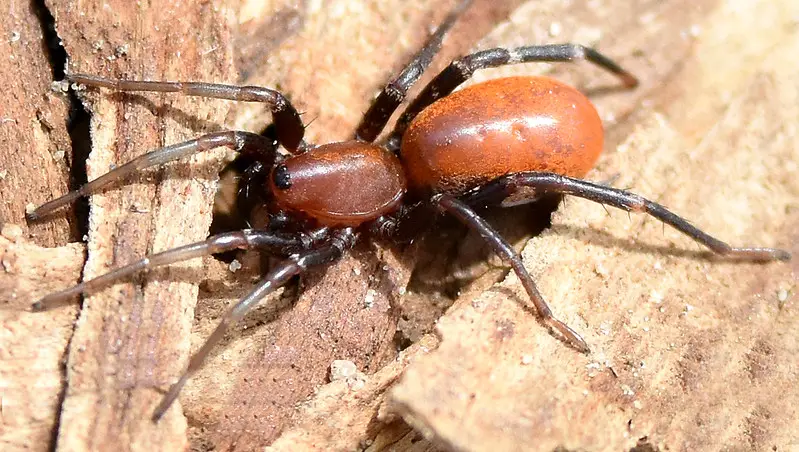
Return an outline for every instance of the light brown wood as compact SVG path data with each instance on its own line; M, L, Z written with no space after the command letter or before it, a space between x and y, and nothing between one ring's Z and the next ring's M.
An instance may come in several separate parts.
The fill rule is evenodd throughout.
M32 299L76 283L83 263L84 247L79 243L51 249L42 248L26 240L23 227L7 224L0 229L0 325L0 381L3 387L0 397L2 420L0 427L0 443L4 449L46 451L53 435L53 426L59 414L64 386L63 363L78 311L77 306L40 314L26 312Z
M158 425L149 419L160 392L183 367L188 351L188 340L199 269L196 263L156 273L133 283L123 283L85 299L66 361L66 385L58 424L57 447L69 450L176 450L187 446L186 421L175 409ZM196 79L209 77L219 82L233 78L228 21L223 13L209 4L165 5L144 5L121 2L90 4L52 1L48 6L56 21L56 28L70 59L70 71L117 77L148 79ZM212 152L178 164L92 197L88 249L89 259L83 276L93 277L150 252L201 239L207 234L220 152ZM87 164L90 180L108 171L111 165L122 163L150 149L197 135L224 117L225 106L186 98L171 98L164 103L164 96L129 95L93 90L85 94L85 103L91 111L92 154Z
M38 9L34 3L18 0L11 0L0 3L0 55L0 78L3 82L3 92L0 96L0 200L0 224L11 223L18 225L38 244L49 246L63 245L69 241L78 239L73 209L67 209L65 214L45 222L29 225L25 221L26 206L40 204L66 191L69 186L69 165L74 159L66 120L69 113L69 100L59 87L52 84L53 72L61 69L50 66L57 57L47 48L46 34L42 28L47 12Z
M329 268L306 278L293 308L286 309L287 299L265 304L280 308L265 308L249 316L245 325L187 386L183 399L188 417L199 427L191 431L193 444L246 450L272 442L282 431L296 425L314 426L308 415L297 413L296 405L312 396L328 379L330 363L336 359L350 359L367 375L380 369L396 357L394 338L398 319L399 292L407 285L414 255L397 250L382 250L364 244ZM263 35L264 47L243 46L241 83L280 87L297 104L307 124L306 139L319 143L349 138L374 95L414 54L454 2L371 2L333 1L318 10L290 4L250 4L240 11L242 35L257 33L245 40L250 43ZM491 14L479 14L488 9L488 2L478 2L462 24L456 28L436 64L437 70L468 48L508 12L509 7L499 8ZM216 324L222 307L244 294L240 288L229 292L227 298L220 299L222 284L201 297L193 342L198 347ZM260 105L238 105L230 122L251 130L262 127L268 115ZM357 445L367 432L360 422L339 433L338 444ZM290 29L280 33L277 18L291 17ZM330 432L312 433L312 437L325 437ZM358 415L368 419L375 415L365 412ZM324 412L312 411L314 416L324 417Z
M521 305L526 300L515 276L482 293L464 296L439 322L440 348L409 367L391 396L396 410L437 444L452 450L628 450L637 445L663 450L792 450L799 442L795 392L797 347L796 262L761 265L712 262L696 244L652 219L603 208L587 201L568 199L553 220L553 228L528 243L522 254L557 316L582 333L593 350L588 356L579 355L548 335ZM670 24L680 13L665 4L660 14L649 17L635 35L602 31L607 40L633 41L643 54L657 58L655 47L672 44L662 30L682 30L689 45L670 71L640 72L648 98L615 136L625 135L618 147L611 146L593 178L600 180L619 173L615 185L629 188L674 209L702 228L734 244L786 247L796 255L799 187L794 176L799 158L797 65L783 56L796 53L799 39L792 24L798 10L793 2L758 3L741 1L708 5L688 22ZM647 11L631 11L642 18Z
M81 246L45 250L28 243L27 229L5 231L0 243L3 331L3 378L22 389L12 401L31 410L3 413L2 441L14 447L31 443L45 450L51 437L64 449L253 449L273 442L274 450L431 450L435 448L550 450L557 446L617 451L643 442L662 449L712 450L717 444L746 449L790 448L797 441L790 358L796 355L795 263L761 266L708 262L689 241L653 221L569 199L548 231L525 247L525 258L556 313L586 336L594 354L581 357L549 336L519 304L526 301L513 275L495 287L496 268L473 283L439 323L440 344L428 336L395 360L394 333L401 312L400 331L409 338L421 337L448 302L433 289L398 296L408 281L417 250L376 250L364 244L334 266L305 278L294 307L292 292L270 298L230 334L159 425L148 420L161 391L183 370L189 351L201 345L226 308L256 281L255 267L234 273L213 258L178 266L115 287L87 299L71 343L66 375L60 368L76 307L43 314L20 313L33 298L74 283L80 272ZM597 47L642 77L642 87L632 92L605 91L617 81L588 65L532 65L483 71L476 78L548 72L587 91L597 103L609 131L605 157L591 177L599 181L620 173L616 183L653 198L728 241L797 248L796 129L796 63L783 57L797 53L792 2L686 2L493 2L476 0L434 64L439 69L493 29L479 48L572 40ZM233 82L278 87L303 111L309 140L325 142L348 137L374 94L417 48L453 2L327 2L233 1L180 6L107 2L108 7L49 2L73 70L115 76ZM187 162L178 163L94 196L86 275L96 275L146 254L205 237L221 150ZM159 145L176 142L220 126L258 130L270 119L262 107L161 95L122 95L92 90L82 95L93 113L90 177ZM365 373L362 387L327 381L331 361L349 358ZM437 263L416 278L435 280L450 277L456 257L433 248ZM38 199L15 202L4 221L23 222L19 209L64 191L56 185ZM36 356L44 389L32 384L33 363L25 370L13 357L32 356ZM17 166L5 180L37 181L36 174ZM13 162L23 145L0 148L0 162ZM385 404L386 390L408 365L408 375ZM38 118L24 101L13 118ZM38 144L36 154L46 161L54 146ZM477 242L469 237L457 250L471 254ZM42 228L67 228L60 216ZM420 429L411 432L400 415ZM41 50L26 43L27 55Z

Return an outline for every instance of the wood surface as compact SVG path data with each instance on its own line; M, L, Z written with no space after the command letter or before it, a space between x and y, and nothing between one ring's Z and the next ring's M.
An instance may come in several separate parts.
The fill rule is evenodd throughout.
M514 275L494 286L502 270L493 269L465 289L437 325L435 336L423 335L450 302L422 289L404 293L421 248L394 249L365 243L330 268L305 277L298 290L275 294L229 335L159 424L148 421L154 405L228 307L257 280L257 267L250 256L239 256L246 267L235 273L212 257L160 270L85 298L83 305L37 315L22 311L35 298L71 284L81 276L82 245L45 249L77 238L71 210L30 228L23 221L24 208L67 190L70 158L66 121L71 99L48 90L52 59L43 53L41 12L13 0L2 24L2 53L24 63L0 64L12 86L2 94L0 244L0 333L0 377L3 383L0 440L3 449L126 450L249 450L271 444L272 450L554 450L628 450L638 444L658 450L788 450L799 445L796 405L796 263L759 265L713 262L698 246L652 220L569 198L554 216L552 228L524 246L525 261L558 316L580 331L592 347L591 355L578 355L548 335L523 306L527 302ZM570 41L596 46L640 76L643 86L632 92L613 90L616 80L589 65L528 65L481 72L476 78L548 72L591 93L608 128L606 154L590 178L628 187L670 207L699 226L733 243L782 246L798 253L797 118L799 67L792 57L799 49L798 9L792 1L489 2L477 0L447 41L435 68L469 49ZM214 81L278 87L302 110L309 140L323 142L348 138L373 95L409 58L453 3L383 1L231 2L46 2L73 71L130 78ZM206 237L218 173L226 152L216 150L111 188L91 198L85 276L91 277L150 253ZM101 89L79 93L91 116L90 179L147 150L224 127L259 131L270 118L263 107L164 95L122 95ZM330 364L334 359L352 360L364 375L328 384ZM440 252L438 268L422 270L436 276L462 258ZM419 342L396 355L396 328Z
M525 298L515 275L481 294L465 294L438 323L439 348L411 366L390 395L396 411L441 447L454 450L627 450L771 450L792 450L799 446L796 394L797 313L795 307L797 261L762 265L715 262L694 243L652 219L602 207L586 201L568 199L553 219L553 227L526 244L522 256L557 315L583 334L593 350L588 356L576 354L548 335L527 312ZM796 3L724 2L691 6L671 3L653 11L628 11L632 18L649 16L644 27L613 33L607 39L640 48L630 65L643 75L643 100L630 118L613 130L608 153L591 177L600 181L618 173L615 185L632 189L674 209L708 231L739 245L783 246L797 254L799 186L796 179L799 138L797 134L799 67L785 58L797 50ZM669 46L673 59L669 72L662 69L660 46ZM671 42L663 30L681 30L679 42ZM620 116L598 100L604 115Z
M12 1L0 3L0 27L4 33L0 43L0 52L3 56L0 66L0 75L5 82L0 114L0 191L3 195L0 205L0 224L11 223L20 226L31 241L44 246L65 245L68 241L77 239L73 209L51 221L28 226L24 221L27 204L38 205L66 191L69 186L69 165L74 157L66 119L70 109L61 90L53 87L54 75L64 69L50 66L50 58L54 58L42 23L48 14L46 9L37 6L36 2Z

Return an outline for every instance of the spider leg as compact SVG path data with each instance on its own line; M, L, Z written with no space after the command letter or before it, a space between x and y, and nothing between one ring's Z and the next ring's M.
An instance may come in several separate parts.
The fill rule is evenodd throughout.
M157 267L211 254L215 254L237 249L249 249L256 248L265 249L277 254L285 254L307 248L312 239L300 234L277 233L255 230L242 230L212 236L205 240L154 254L105 274L62 291L48 295L35 302L31 307L32 311L42 311L56 307L76 295L96 290L100 288L109 286L115 282L141 271L147 271Z
M316 249L308 250L298 253L285 260L269 272L264 278L249 294L234 305L226 314L217 327L202 346L190 359L186 370L180 377L169 389L153 413L152 421L158 421L175 400L186 382L202 365L204 360L216 344L222 339L229 328L244 317L247 311L270 293L287 282L291 278L308 270L309 268L327 264L341 257L342 253L354 245L356 236L351 227L334 232L329 242Z
M638 85L637 78L625 70L612 60L592 48L576 44L554 44L552 45L526 46L513 49L496 48L476 52L455 60L429 83L401 115L388 140L392 145L396 145L413 119L423 110L438 99L448 95L480 69L529 62L570 62L578 60L586 60L618 76L626 88L632 88Z
M398 244L408 244L418 237L420 233L429 227L436 213L430 209L430 204L426 202L417 202L410 204L402 204L397 211L390 214L379 217L372 222L369 228L370 233L382 238Z
M777 260L786 261L791 259L790 252L780 249L757 247L733 247L692 225L685 219L670 211L661 205L625 190L585 181L551 173L524 172L504 176L467 195L464 201L470 205L495 204L522 187L528 187L542 193L557 193L580 197L602 204L618 208L630 212L646 213L679 231L723 257L741 261L764 262Z
M551 310L538 290L534 281L525 268L520 255L511 246L486 220L482 218L464 202L454 197L444 194L433 195L431 202L441 210L453 216L467 226L478 233L492 249L505 263L509 264L520 280L524 288L534 305L541 321L552 332L569 345L581 352L586 353L590 351L588 346L581 336L567 325L554 317Z
M78 198L94 193L112 183L146 168L163 164L198 153L219 147L227 147L235 151L252 153L258 155L262 160L273 163L277 157L277 148L273 141L257 134L240 131L226 131L211 133L194 139L157 149L136 158L83 185L78 189L44 204L27 214L28 220L35 220L61 207L69 204Z
M259 161L255 161L246 168L242 173L238 183L237 202L239 211L249 217L260 208L265 208L269 205L273 198L272 192L262 189L267 183L267 178L272 169L272 165L265 165ZM272 226L270 221L270 229L275 230Z
M424 46L395 78L385 86L364 115L357 129L355 139L371 142L380 134L393 113L405 98L409 89L422 75L440 49L443 39L463 11L471 4L472 0L465 0L456 5L430 37Z
M238 86L209 83L156 81L120 80L84 74L68 74L67 79L75 83L92 87L107 88L119 91L176 92L191 96L249 102L257 102L266 104L272 113L278 139L283 146L291 152L303 148L302 141L304 134L304 126L298 112L286 97L278 91L258 86Z

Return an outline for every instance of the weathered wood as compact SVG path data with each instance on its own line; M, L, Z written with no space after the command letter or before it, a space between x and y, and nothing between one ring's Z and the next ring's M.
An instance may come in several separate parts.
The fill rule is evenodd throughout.
M790 297L797 283L788 265L753 266L710 263L682 250L696 247L653 221L614 212L609 220L601 207L570 200L556 217L554 229L531 242L525 256L557 314L585 334L595 354L579 357L550 337L518 303L525 301L513 278L475 298L497 273L478 281L441 322L442 347L414 366L394 396L395 408L439 445L475 450L507 444L522 448L566 446L620 449L647 435L650 444L697 449L717 443L755 448L791 445L794 411L785 359L795 355L796 318ZM292 294L274 296L234 331L180 397L189 428L176 405L158 426L148 422L161 390L184 368L189 348L198 348L229 303L244 294L257 276L243 271L233 275L220 262L206 258L204 271L192 263L117 286L87 299L70 353L58 441L62 448L169 449L191 447L248 450L275 440L276 449L351 449L377 437L372 448L429 449L380 403L386 384L398 375L407 361L391 362L399 291L407 281L414 256L362 246L340 263L306 278L294 307ZM795 129L778 126L796 121L796 68L775 55L796 54L789 39L792 10L788 0L752 8L749 2L603 2L516 1L501 5L478 0L448 41L436 68L469 48L515 8L513 16L480 44L480 48L573 40L597 46L642 77L642 87L632 92L601 93L616 80L585 64L555 66L554 74L592 92L610 131L606 155L593 177L601 180L620 172L618 185L629 186L668 205L724 239L788 246L796 243ZM279 87L303 110L309 139L322 142L348 137L373 95L416 49L453 2L341 2L312 10L310 2L239 2L174 6L105 2L106 7L49 2L74 70L115 76L226 81ZM144 255L203 237L207 228L219 151L176 165L94 196L87 277ZM32 351L43 342L48 353L39 354L49 386L39 402L27 368L4 373L34 411L21 412L5 444L43 443L56 420L59 368L75 309L35 315L17 313L35 297L70 284L77 276L80 247L40 250L15 235L1 256L30 256L0 279L0 287L13 287L12 316L1 321L14 350ZM218 125L230 106L226 125L257 131L270 119L261 107L160 95L126 95L92 91L84 95L94 117L90 177L159 145L176 142ZM334 382L323 388L332 359L351 359L367 374L363 393ZM544 64L480 72L477 78L551 70ZM192 300L198 283L210 274L195 313ZM788 296L775 328L777 293ZM436 294L413 293L417 310ZM404 356L423 356L417 347ZM701 427L714 435L698 438ZM27 109L18 117L37 117ZM236 80L233 61L243 76ZM749 166L749 155L762 159Z
M245 330L240 330L187 387L183 399L191 424L200 426L192 432L193 444L245 450L270 443L284 429L296 425L313 425L304 414L296 413L296 405L314 394L317 388L328 381L329 366L334 359L350 359L366 374L377 371L394 358L398 294L408 283L413 257L390 249L377 253L371 246L362 246L326 270L308 277L293 308L284 310L262 309L248 318ZM281 87L297 105L308 125L307 139L320 143L348 138L373 97L415 52L455 2L367 2L334 1L317 10L287 4L267 10L246 10L248 20L240 26L245 32L262 33L246 40L264 43L261 53L249 45L240 60L245 77L239 83ZM490 2L476 2L475 8L454 31L435 67L439 70L456 55L463 53L509 11L507 6L485 15ZM224 302L212 290L199 303L203 312L195 324L194 345L198 345L215 325ZM238 105L231 121L251 130L262 127L268 115L260 105ZM365 433L359 423L339 436L356 444ZM277 23L275 18L292 17L292 23ZM288 31L278 31L280 26L290 26ZM251 333L251 325L258 325L258 329ZM243 294L238 289L232 299Z
M22 450L47 451L53 438L53 428L59 413L64 385L63 362L78 310L76 306L42 314L26 312L32 299L76 283L83 263L84 247L78 243L52 249L42 248L27 241L23 229L15 225L5 225L0 232L0 372L2 419L0 426L0 448L10 451Z
M0 3L0 55L0 78L3 82L3 89L0 95L0 200L0 225L7 223L19 225L36 243L47 246L63 245L70 239L77 239L74 212L66 208L66 214L30 226L24 221L27 204L38 205L66 191L69 185L69 164L72 160L72 151L67 126L69 103L65 95L52 85L54 71L61 69L52 67L44 30L46 12L39 10L32 1L11 0Z
M159 425L150 421L151 412L167 386L183 368L188 354L190 324L201 270L196 262L174 267L98 293L85 299L67 361L67 386L60 417L57 447L69 450L174 450L187 447L186 422L178 409L171 410ZM221 82L233 80L229 22L225 10L208 3L159 2L144 4L126 2L80 3L53 1L47 4L56 20L56 28L70 59L70 70L113 77L181 80L206 78ZM84 277L93 277L152 252L204 238L208 230L220 152L210 152L120 185L92 197L87 262ZM198 135L225 117L226 104L170 95L120 94L103 90L88 90L83 97L91 113L92 153L86 167L90 180L106 172L112 165L122 163L149 150Z
M787 450L799 443L796 391L797 313L793 299L797 281L797 262L762 265L712 262L695 243L647 217L604 209L587 201L568 199L553 220L553 228L528 243L522 255L556 314L583 334L593 351L588 356L576 354L548 335L521 304L526 300L515 276L477 296L464 298L439 321L440 347L410 367L391 395L397 411L439 445L457 450L628 450L640 442L660 450ZM783 246L796 255L799 187L794 176L799 155L799 135L794 124L799 114L799 66L783 57L797 52L799 41L791 24L797 13L796 2L741 2L705 3L700 14L679 2L662 3L659 13L649 16L634 6L627 13L647 20L637 30L606 24L601 47L613 49L612 40L639 47L642 55L656 64L647 68L633 61L651 100L613 134L627 135L618 149L611 146L594 178L600 180L619 173L617 184L647 195L731 243ZM683 55L666 52L672 63L664 64L657 49L680 45Z
M284 432L267 450L274 451L319 450L354 450L372 445L376 451L392 444L388 437L373 441L375 437L389 426L394 417L384 417L383 409L386 391L395 383L407 365L435 349L438 342L433 336L425 336L421 340L402 352L397 358L372 375L359 375L343 380L333 382L320 388L311 399L301 405L295 417L298 423ZM404 426L400 431L408 431L408 427ZM399 421L394 424L403 424Z

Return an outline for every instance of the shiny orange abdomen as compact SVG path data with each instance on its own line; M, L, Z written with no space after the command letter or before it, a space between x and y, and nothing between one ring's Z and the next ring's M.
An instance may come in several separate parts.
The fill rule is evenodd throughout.
M437 101L420 113L410 125L402 140L401 153L410 187L416 193L428 194L432 192L460 193L484 184L505 174L527 171L551 172L574 177L583 177L594 165L603 148L603 127L595 108L585 96L574 88L553 79L541 77L513 77L492 80L465 88Z
M406 191L406 179L399 159L392 153L373 144L356 141L349 141L322 145L307 152L286 159L283 164L274 169L270 178L270 188L278 204L285 209L302 212L326 226L356 226L396 210ZM276 187L274 174L279 169L285 173L290 184L287 188Z

